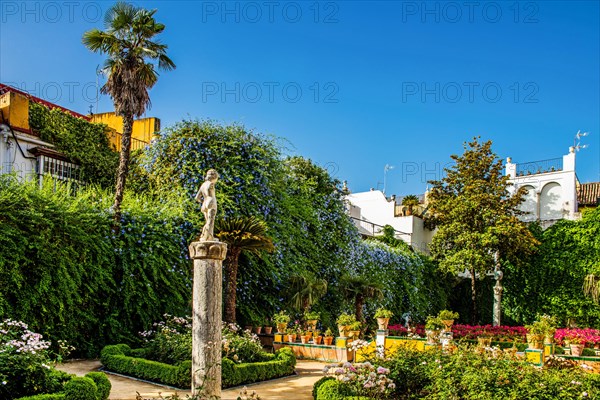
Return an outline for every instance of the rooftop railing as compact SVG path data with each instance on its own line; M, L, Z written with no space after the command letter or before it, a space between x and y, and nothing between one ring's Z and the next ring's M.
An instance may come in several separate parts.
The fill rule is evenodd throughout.
M562 157L558 158L522 163L518 163L516 172L517 176L522 176L539 174L551 172L562 171L563 169L563 161Z

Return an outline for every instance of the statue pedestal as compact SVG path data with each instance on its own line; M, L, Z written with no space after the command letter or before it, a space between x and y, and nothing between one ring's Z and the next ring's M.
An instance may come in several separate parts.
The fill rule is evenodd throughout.
M192 324L192 395L200 394L209 398L221 398L221 346L222 304L222 261L226 258L227 244L217 241L201 241L191 243L189 247L190 255L194 262Z

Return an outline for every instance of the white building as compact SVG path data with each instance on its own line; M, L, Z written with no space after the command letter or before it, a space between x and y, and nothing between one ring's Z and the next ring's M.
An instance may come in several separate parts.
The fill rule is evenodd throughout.
M577 179L575 171L575 149L571 147L568 154L560 158L522 163L513 163L511 157L507 158L506 167L506 175L511 177L510 181L514 186L510 189L513 191L523 186L528 192L520 210L528 212L521 219L527 222L539 221L544 228L549 226L561 219L575 219L579 217L578 209L577 184Z
M383 227L386 225L392 226L396 232L396 238L403 240L414 248L424 253L429 253L428 245L433 237L433 232L423 226L423 218L413 215L406 215L405 207L397 204L395 195L388 199L382 191L376 190L372 190L368 192L350 193L345 198L348 205L348 211L359 231L364 236L378 236L382 234ZM416 208L421 208L424 206L419 206Z

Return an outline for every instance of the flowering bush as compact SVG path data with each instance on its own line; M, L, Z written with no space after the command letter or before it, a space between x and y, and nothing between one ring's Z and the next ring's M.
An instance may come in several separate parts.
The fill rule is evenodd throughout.
M495 340L500 341L524 341L526 336L527 331L525 327L519 326L515 327L507 326L477 325L464 325L456 324L451 327L455 339L467 339L474 340L480 337L491 337ZM406 336L410 333L425 336L425 330L423 325L417 325L411 328L411 332L409 332L407 328L401 325L389 325L390 334L397 336Z
M386 376L390 373L389 369L379 366L377 367L367 361L366 362L353 364L349 362L329 364L324 369L324 373L333 375L341 382L348 387L349 391L355 396L363 396L375 399L380 398L386 398L395 388L395 383Z
M555 338L558 344L564 345L566 339L572 343L580 343L586 345L593 345L600 344L600 330L588 328L583 329L579 328L561 328L563 329L556 329Z
M3 395L9 395L8 399L59 390L61 377L52 373L49 352L50 342L42 340L42 335L30 331L26 323L9 319L0 322L0 398L7 398Z
M238 325L229 323L231 324L224 324L222 331L222 356L228 358L237 363L251 363L265 360L264 352L258 336L252 333L248 330L242 330Z
M165 320L154 324L152 330L146 331L140 333L145 342L146 357L153 360L169 364L174 364L191 359L192 341L192 330L191 317L178 317L164 314ZM264 361L267 357L257 336L248 330L243 330L236 324L228 324L224 323L222 329L222 356L227 358L236 363L247 363Z

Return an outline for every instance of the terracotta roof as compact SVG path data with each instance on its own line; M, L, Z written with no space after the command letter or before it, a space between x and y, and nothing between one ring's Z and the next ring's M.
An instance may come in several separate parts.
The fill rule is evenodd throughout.
M599 205L600 201L600 182L595 182L591 183L586 183L580 184L577 191L578 193L578 201L579 205Z

